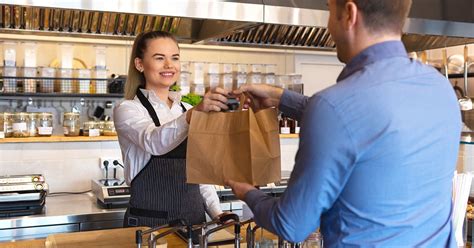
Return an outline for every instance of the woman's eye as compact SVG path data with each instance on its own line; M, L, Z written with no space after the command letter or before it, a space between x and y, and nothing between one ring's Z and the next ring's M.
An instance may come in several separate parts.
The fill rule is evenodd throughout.
M155 57L156 60L164 60L164 58L162 57Z
M181 59L178 57L174 57L173 60L175 61L179 61Z

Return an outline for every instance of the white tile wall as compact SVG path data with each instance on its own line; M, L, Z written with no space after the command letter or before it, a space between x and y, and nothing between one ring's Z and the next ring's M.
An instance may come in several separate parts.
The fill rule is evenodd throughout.
M99 167L100 157L121 158L120 148L117 141L109 141L107 142L77 142L55 143L9 143L0 145L0 175L11 175L20 174L39 173L44 175L50 187L50 192L77 191L84 191L90 189L90 183L91 179L98 179L103 177L103 174ZM123 176L123 172L119 171L118 176Z
M283 171L292 171L292 170L294 166L296 151L297 153L299 139L295 138L283 138L285 139L280 139L281 155L281 166Z
M51 143L14 143L0 144L0 175L9 175L39 173L44 175L50 187L50 192L72 192L85 191L90 189L90 180L103 178L103 173L99 167L100 157L117 158L121 158L121 153L119 145L117 141L108 141L106 142L73 142ZM295 156L298 144L298 139L281 139L281 148L282 170L292 170ZM123 178L123 171L119 168L118 176ZM109 172L110 178L113 174Z

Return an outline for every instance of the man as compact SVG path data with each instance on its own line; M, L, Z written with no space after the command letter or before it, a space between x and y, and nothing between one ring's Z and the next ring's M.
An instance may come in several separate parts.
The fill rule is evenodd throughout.
M235 92L249 95L254 109L276 106L288 116L301 121L300 141L293 172L285 193L279 198L270 197L250 185L232 181L228 181L236 196L245 201L253 211L257 224L290 241L299 242L320 227L323 235L325 246L332 247L451 247L455 246L451 221L452 178L457 157L461 127L460 111L450 83L433 68L409 59L401 40L402 29L411 5L411 0L328 0L330 14L328 28L337 46L338 58L347 65L338 77L337 84L309 98L289 91L263 85L248 85Z

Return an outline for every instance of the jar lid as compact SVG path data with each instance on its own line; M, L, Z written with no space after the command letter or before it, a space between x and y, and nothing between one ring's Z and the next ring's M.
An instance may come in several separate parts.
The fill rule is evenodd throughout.
M83 123L85 124L83 125L95 125L96 122L94 121L87 121Z
M4 112L3 114L5 117L9 117L13 116L14 113L8 112Z
M37 114L40 116L46 117L44 116L48 117L54 115L52 113L48 112L42 112Z
M79 113L73 112L66 112L65 111L64 116L79 116Z
M38 113L29 113L27 114L31 117L37 117L38 115Z

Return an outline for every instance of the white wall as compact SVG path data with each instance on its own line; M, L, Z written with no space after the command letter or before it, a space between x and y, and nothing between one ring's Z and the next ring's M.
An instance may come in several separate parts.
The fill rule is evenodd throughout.
M295 56L295 69L297 74L302 74L302 80L304 84L304 91L305 95L310 96L330 86L335 84L338 76L342 70L344 66L337 58L334 54L320 53L322 54L314 54L310 55L304 54L299 54Z

